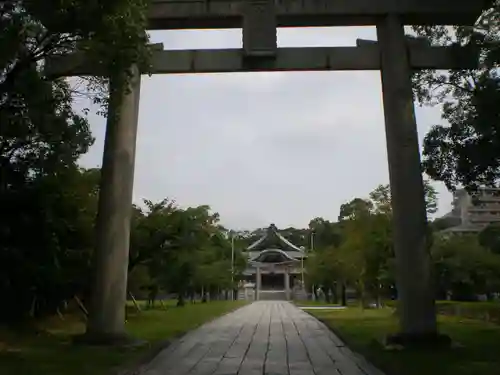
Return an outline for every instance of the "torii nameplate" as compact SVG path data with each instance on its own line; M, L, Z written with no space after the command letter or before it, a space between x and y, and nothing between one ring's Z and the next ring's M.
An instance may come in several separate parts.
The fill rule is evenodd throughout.
M243 13L243 49L246 57L275 57L277 50L277 30L274 0L244 0Z

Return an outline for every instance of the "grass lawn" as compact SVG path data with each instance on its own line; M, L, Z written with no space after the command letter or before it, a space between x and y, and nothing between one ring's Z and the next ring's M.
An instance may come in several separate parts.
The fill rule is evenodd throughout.
M439 316L440 331L451 336L454 341L461 344L463 348L446 349L390 351L384 350L377 340L382 339L387 333L396 332L397 322L390 309L370 310L363 311L358 308L350 308L345 310L331 311L312 311L311 313L319 318L332 327L351 348L363 355L374 364L389 375L498 375L500 364L499 348L500 342L500 326L492 323L456 317Z
M63 322L58 318L53 318L44 322L41 326L47 333L39 336L29 335L20 335L6 329L0 329L0 374L25 375L93 375L110 374L111 370L125 366L136 361L155 345L164 340L178 336L212 319L243 305L245 301L216 301L204 304L187 304L183 307L170 307L166 310L146 310L140 313L128 313L127 331L135 337L149 341L149 346L133 349L104 348L94 347L74 346L70 344L71 336L84 332L84 323L68 315Z

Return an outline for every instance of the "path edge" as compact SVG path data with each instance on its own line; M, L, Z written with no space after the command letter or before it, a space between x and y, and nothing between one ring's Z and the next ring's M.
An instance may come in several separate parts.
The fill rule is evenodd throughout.
M338 340L342 342L344 346L339 348L343 353L355 363L358 367L363 372L367 375L386 375L386 373L381 370L377 367L371 362L366 359L366 357L358 352L353 351L348 344L348 340L345 340L344 336L336 329L327 324L325 320L314 315L308 311L301 309L303 311L315 319L323 325L332 333L336 336ZM295 306L300 309L297 305Z
M250 303L247 303L229 310L223 314L206 321L191 329L180 333L169 339L163 340L153 345L139 357L130 363L110 369L109 375L140 375L146 367L163 351L172 345L181 340L188 334L204 325L212 322L236 311L253 303L254 301Z

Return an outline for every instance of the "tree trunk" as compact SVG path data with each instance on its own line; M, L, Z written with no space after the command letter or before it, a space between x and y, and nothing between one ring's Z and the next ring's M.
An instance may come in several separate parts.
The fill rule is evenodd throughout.
M358 290L362 309L365 309L366 305L366 293L365 286L363 281L359 281L358 284Z
M191 288L189 292L189 297L190 303L194 304L195 302L195 293L194 289Z
M207 298L206 293L204 287L205 286L202 286L201 293L201 298L202 296L201 301L202 303L206 303L207 302Z
M376 300L377 308L382 308L382 297L383 291L382 286L383 285L379 284L377 286L377 291Z
M185 304L184 295L183 293L179 293L178 296L177 306L180 307L184 306Z
M152 286L149 293L149 306L150 308L154 308L156 299L158 294L158 287L154 286Z
M330 294L330 289L327 287L325 287L324 290L325 301L328 305L329 304L331 303Z
M331 286L332 296L332 300L333 304L337 304L339 303L338 292L338 283L333 283L332 288Z
M342 282L341 287L341 305L343 306L347 306L346 286L347 285L343 282Z

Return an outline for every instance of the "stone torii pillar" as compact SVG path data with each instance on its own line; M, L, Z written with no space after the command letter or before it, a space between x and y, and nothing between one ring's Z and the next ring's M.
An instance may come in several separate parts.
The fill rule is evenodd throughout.
M400 318L400 332L396 339L401 343L428 338L434 340L437 334L435 306L432 283L427 224L426 207L417 129L414 107L408 46L403 24L396 14L387 14L377 25L377 32L381 61L381 75L389 171L392 200L395 251L397 264L396 273L398 296L398 311Z
M96 222L96 246L93 258L93 270L89 311L89 318L85 335L77 340L90 343L111 344L128 342L125 327L125 307L126 301L132 202L140 95L141 73L138 66L130 67L131 75L128 87L121 94L112 90L113 81L110 82L110 94L100 184L98 210ZM82 56L77 53L74 59L70 59L67 70L48 72L53 74L72 73L73 68L80 65ZM84 65L82 74L89 75L93 73L93 66ZM153 51L163 50L163 43L149 45Z
M115 342L125 340L125 308L127 285L131 211L133 188L140 91L141 75L137 66L133 66L128 91L120 98L111 90L106 129L96 225L97 238L94 259L94 269L89 316L86 335L89 341Z

